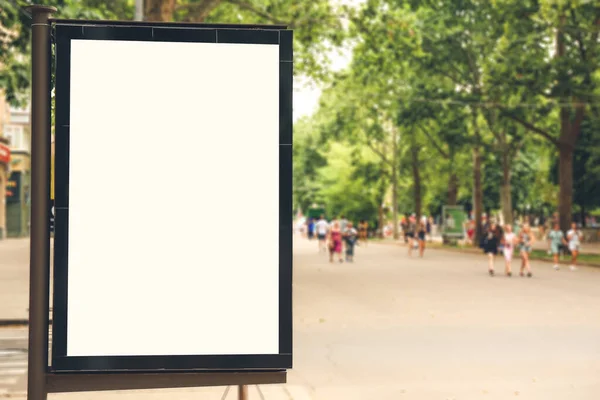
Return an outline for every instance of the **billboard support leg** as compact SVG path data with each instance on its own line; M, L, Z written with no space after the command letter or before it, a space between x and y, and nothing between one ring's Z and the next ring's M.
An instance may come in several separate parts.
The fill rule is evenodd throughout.
M32 137L31 152L31 214L30 259L29 310L28 379L27 400L47 400L46 376L48 367L49 294L50 242L49 220L50 184L51 124L50 83L51 73L50 69L51 43L49 18L57 10L53 7L43 6L31 6L26 9L31 13L32 49L31 133Z
M238 388L238 400L248 400L248 386L246 385L239 385Z

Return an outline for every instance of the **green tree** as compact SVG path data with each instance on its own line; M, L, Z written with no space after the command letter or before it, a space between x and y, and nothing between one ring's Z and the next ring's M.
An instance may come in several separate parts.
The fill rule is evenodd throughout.
M581 135L578 144L574 152L574 203L577 207L580 215L579 219L585 224L586 213L594 209L600 207L600 177L600 137L597 133L600 126L600 120L588 117L582 122ZM552 167L550 171L550 175L553 182L557 183L559 179L560 158L553 157Z
M497 17L494 9L484 2L468 1L447 2L440 6L429 1L407 0L401 1L369 0L354 20L363 43L369 43L371 60L375 66L386 65L383 81L394 78L401 81L397 65L405 65L420 82L429 82L425 90L408 82L404 83L413 91L413 101L422 96L422 102L459 104L464 105L474 104L470 109L470 120L464 133L471 136L473 155L473 189L475 193L475 214L479 238L481 224L482 198L481 171L481 147L484 141L478 105L485 98L486 89L482 75L486 55L492 51L501 32L500 28L489 20Z
M599 34L600 30L600 3L592 1L566 0L543 0L523 2L512 0L497 0L498 4L510 11L511 18L506 21L504 36L513 49L505 55L506 76L512 76L510 83L516 90L528 91L530 100L546 107L538 109L537 113L544 112L552 118L553 125L536 123L534 116L522 109L508 109L503 112L507 116L554 145L559 155L559 210L562 229L567 229L572 219L574 152L581 134L584 117L591 111L598 117L598 66L600 54ZM541 49L526 48L528 57L522 57L523 36L544 44ZM549 113L553 108L556 112Z
M293 176L294 184L293 188L294 208L300 208L305 211L314 203L323 203L324 201L321 192L321 186L318 180L318 169L326 165L326 160L321 152L322 148L319 138L319 131L313 119L304 118L295 124L294 133L293 160Z
M347 12L346 8L335 7L327 0L170 0L145 0L145 20L150 21L170 21L183 22L274 24L286 25L295 31L295 69L314 78L323 79L328 77L326 66L328 62L327 52L333 48L342 44L345 37L345 32L342 22L342 18Z
M336 140L345 140L355 146L363 146L369 149L378 160L380 164L378 169L391 185L392 195L392 216L394 223L394 237L398 239L398 166L400 134L393 121L393 115L389 112L390 97L388 93L379 91L377 87L370 86L369 82L356 73L363 70L351 68L350 72L344 72L336 75L330 88L323 93L321 107L318 113L324 115L323 119L327 121L322 128L324 136Z
M147 21L202 22L211 23L262 24L283 24L294 30L295 73L302 73L318 80L326 80L329 76L327 52L342 44L346 35L342 19L347 13L346 7L333 7L328 0L303 1L287 0L145 0L145 16ZM22 9L30 3L25 0L4 0L0 15L0 89L4 89L10 102L18 102L20 95L29 87L29 74L28 47L30 39L29 19ZM128 20L133 18L133 0L49 0L44 4L58 7L57 18L85 19L123 19Z
M31 34L30 24L31 20L25 9L31 3L23 0L4 0L0 9L0 90L3 90L8 102L16 106L24 105L28 100L27 90L30 82L30 60L29 53ZM56 6L58 10L54 17L58 18L79 19L123 19L133 15L133 6L131 1L119 0L100 1L96 0L51 0L43 2L46 6Z

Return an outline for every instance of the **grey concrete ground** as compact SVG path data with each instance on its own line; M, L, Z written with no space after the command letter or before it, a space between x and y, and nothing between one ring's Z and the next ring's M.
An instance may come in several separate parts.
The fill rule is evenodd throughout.
M298 238L295 243L294 289L295 351L294 369L289 374L288 385L251 387L250 399L280 399L367 400L408 399L423 400L470 399L594 400L600 398L600 269L583 267L578 271L553 271L549 263L533 263L534 278L487 276L485 257L439 250L428 251L424 259L408 258L405 247L373 244L358 248L355 264L330 264L325 254L316 252L317 244ZM51 395L49 399L221 399L225 388L205 389ZM234 399L236 394L232 390L226 398Z

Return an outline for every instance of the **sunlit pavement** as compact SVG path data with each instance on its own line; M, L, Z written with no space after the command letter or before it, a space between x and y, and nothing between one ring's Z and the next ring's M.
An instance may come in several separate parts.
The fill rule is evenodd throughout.
M288 385L250 387L250 399L289 400L407 399L456 400L485 399L595 400L600 398L600 269L585 268L573 273L565 269L556 273L548 263L533 263L533 278L506 277L501 274L503 268L500 257L497 262L497 277L488 277L485 257L439 250L427 250L424 259L408 258L406 248L402 246L375 244L357 248L355 264L330 264L326 254L317 252L317 243L295 237L294 276L295 347L294 368L288 375ZM49 399L222 399L225 388L216 388L50 395ZM23 397L22 384L12 393L11 397ZM236 399L236 391L231 389L226 399Z
M373 244L357 248L355 264L330 264L326 254L317 252L317 243L296 237L294 275L295 342L295 365L288 382L308 386L315 399L507 399L600 399L600 269L584 268L574 272L564 269L556 273L548 263L533 263L533 278L504 277L501 259L497 261L497 277L488 276L485 257L439 250L426 251L425 258L408 258L406 247Z

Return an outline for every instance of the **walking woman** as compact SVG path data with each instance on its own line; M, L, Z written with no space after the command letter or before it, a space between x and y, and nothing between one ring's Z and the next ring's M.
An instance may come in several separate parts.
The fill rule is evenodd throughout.
M421 221L417 234L419 250L419 256L423 258L426 242L426 236L427 232L426 225L422 222Z
M329 233L329 244L330 262L333 262L334 254L338 255L339 262L341 263L343 262L342 253L342 233L340 229L339 222L335 221L333 224L331 229Z
M512 227L509 223L505 227L505 232L503 236L503 250L505 261L505 272L508 277L512 276L511 268L511 264L513 255L514 248L517 239L515 234L512 231Z
M577 228L576 223L572 223L571 228L567 233L568 247L570 252L572 256L572 260L570 268L571 271L577 271L577 258L579 253L582 234Z
M556 270L559 270L559 257L562 246L567 243L560 228L559 222L556 222L553 227L548 233L547 238L549 243L550 249L550 253L553 257L554 264L553 268Z
M530 225L526 223L524 224L522 229L519 233L520 254L522 263L521 262L520 276L525 276L524 271L527 270L527 277L532 277L532 274L530 264L530 254L532 250L532 246L534 241L534 236L531 232Z
M490 276L494 276L494 267L495 257L498 252L499 242L499 232L497 227L495 223L492 223L486 233L484 237L483 246L484 253L488 255L488 271Z
M356 230L353 226L352 222L348 222L347 229L343 233L343 237L345 244L346 262L353 262L354 250L357 240L358 234Z
M430 242L432 241L432 237L433 231L434 220L432 216L430 216L427 220L426 231L427 229L427 237Z

